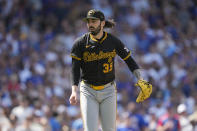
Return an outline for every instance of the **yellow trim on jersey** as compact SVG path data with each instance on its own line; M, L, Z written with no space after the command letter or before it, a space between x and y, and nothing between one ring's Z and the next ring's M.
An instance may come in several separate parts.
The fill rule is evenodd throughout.
M71 57L77 60L81 60L82 59L76 56L72 55L71 56Z
M123 60L127 60L131 54L131 50L128 55L124 58L123 59Z
M93 41L97 42L98 40L93 37L91 33L90 36L90 37Z
M101 40L99 43L102 43L107 37L107 32L103 32L106 33L103 35L105 35ZM93 41L98 42L98 40L94 38L92 34L90 34L90 37Z
M105 36L103 38L99 43L102 43L107 37L107 32L105 32Z

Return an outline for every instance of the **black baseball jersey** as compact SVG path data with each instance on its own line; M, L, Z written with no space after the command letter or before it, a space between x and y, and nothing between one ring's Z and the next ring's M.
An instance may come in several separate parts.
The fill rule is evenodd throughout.
M87 33L77 39L74 43L74 45L71 51L71 55L73 63L72 67L73 83L74 85L78 85L80 77L80 68L81 70L81 79L88 83L88 84L97 85L103 85L113 81L115 79L114 60L115 56L118 55L124 60L125 60L129 67L131 71L132 71L138 68L138 66L135 62L131 57L131 51L127 48L124 45L119 39L112 35L106 32L105 31L103 37L99 40L93 38L91 34Z

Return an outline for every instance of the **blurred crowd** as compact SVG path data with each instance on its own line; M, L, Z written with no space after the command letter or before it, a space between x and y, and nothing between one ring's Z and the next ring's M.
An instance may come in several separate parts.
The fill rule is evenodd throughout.
M143 77L153 84L153 93L150 99L140 104L136 104L135 100L140 90L134 86L136 79L129 70L124 62L118 56L116 59L116 79L118 92L117 95L117 131L197 131L197 43L197 2L194 0L0 0L0 131L82 131L83 129L79 105L73 107L69 103L69 98L71 91L70 75L71 65L70 51L74 40L82 34L87 32L86 24L80 20L85 16L88 10L94 8L103 11L107 19L113 19L117 22L115 28L106 31L111 33L118 37L132 52L133 57L143 69Z

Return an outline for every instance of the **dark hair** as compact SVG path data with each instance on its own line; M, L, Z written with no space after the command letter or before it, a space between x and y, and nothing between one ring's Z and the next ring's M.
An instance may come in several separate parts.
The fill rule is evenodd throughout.
M115 25L116 24L113 19L111 20L105 20L105 23L104 28L113 28Z

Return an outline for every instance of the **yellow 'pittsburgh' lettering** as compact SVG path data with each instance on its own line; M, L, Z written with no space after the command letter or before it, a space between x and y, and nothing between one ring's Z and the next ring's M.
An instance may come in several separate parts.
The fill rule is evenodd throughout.
M83 60L86 62L98 60L102 59L111 58L115 57L116 55L116 53L115 48L112 52L108 52L104 53L105 52L101 51L97 54L94 52L92 53L88 52L84 52L83 55Z

